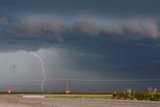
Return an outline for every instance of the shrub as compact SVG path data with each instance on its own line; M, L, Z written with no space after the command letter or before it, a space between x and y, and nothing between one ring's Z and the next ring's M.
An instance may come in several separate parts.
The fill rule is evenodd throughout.
M156 93L156 95L155 93L151 99L150 97L150 101L160 101L160 94Z
M149 95L150 95L150 100L153 100L154 98L155 93L156 95L157 89L150 86L148 87L147 87Z
M136 93L135 95L135 99L140 100L149 100L150 99L150 95L147 93Z
M127 89L126 91L123 91L124 95L124 99L128 99L133 100L135 99L135 94L136 92L131 89Z
M113 94L112 94L114 99L127 99L134 100L136 98L134 97L136 92L131 89L127 89L126 91L120 92L113 92Z
M122 92L118 92L114 91L112 95L113 95L113 99L120 99L124 98L124 93Z

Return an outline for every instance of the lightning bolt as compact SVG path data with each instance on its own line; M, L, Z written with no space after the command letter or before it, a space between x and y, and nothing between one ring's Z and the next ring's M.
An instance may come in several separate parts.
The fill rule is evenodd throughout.
M41 64L42 71L43 79L41 85L41 92L45 91L44 90L44 83L46 79L46 74L45 73L46 69L45 69L43 60L40 56L35 53L31 52L32 55L36 57L36 58L40 60Z

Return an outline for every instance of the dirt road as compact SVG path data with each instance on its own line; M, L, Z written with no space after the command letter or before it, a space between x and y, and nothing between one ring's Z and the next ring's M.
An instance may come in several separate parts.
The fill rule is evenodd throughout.
M160 102L141 101L118 100L106 99L74 99L66 98L68 99L62 98L31 98L27 98L12 96L0 96L0 107L160 107Z

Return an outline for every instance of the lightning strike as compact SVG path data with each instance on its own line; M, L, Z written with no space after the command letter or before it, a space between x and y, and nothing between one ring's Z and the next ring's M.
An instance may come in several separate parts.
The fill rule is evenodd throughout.
M46 79L46 74L45 73L46 69L45 69L43 60L40 56L35 53L31 52L32 55L36 57L36 58L40 60L41 64L42 71L43 79L41 85L41 92L45 91L44 90L44 83Z

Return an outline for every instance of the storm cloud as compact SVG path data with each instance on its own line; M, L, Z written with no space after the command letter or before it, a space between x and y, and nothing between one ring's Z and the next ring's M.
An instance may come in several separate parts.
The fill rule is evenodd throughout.
M114 20L112 20L108 22L101 23L96 20L82 19L74 19L73 21L66 23L65 20L56 19L52 18L37 18L31 17L23 19L22 20L10 21L6 18L2 18L0 19L1 37L1 45L3 46L7 46L9 47L4 49L14 48L12 47L16 48L13 50L19 50L19 47L23 47L22 48L26 47L26 50L34 50L34 48L34 47L38 47L35 50L37 50L41 48L46 48L51 47L58 43L59 44L64 44L62 43L70 44L70 40L73 40L74 42L75 37L80 39L84 37L85 39L90 38L91 42L95 37L105 38L106 37L104 36L113 38L118 37L116 38L120 37L127 38L131 36L134 38L134 37L139 38L159 40L160 35L159 26L156 22L148 20L126 20L128 21L123 20L119 20L119 22L114 23L113 24ZM66 37L71 39L69 40L67 39L66 41Z
M88 43L92 42L96 38L102 38L104 42L109 42L104 38L128 38L132 37L132 39L137 38L151 39L151 41L155 40L156 42L159 41L160 32L159 25L160 27L159 18L159 4L160 4L159 0L140 0L123 0L119 1L115 0L70 0L66 1L60 0L24 0L12 0L14 1L6 0L0 0L0 28L1 42L1 46L5 46L5 50L32 50L37 50L41 48L48 48L58 44L71 44L75 41L81 44L81 38L85 39ZM2 47L1 50L4 50ZM79 47L79 45L76 46Z

